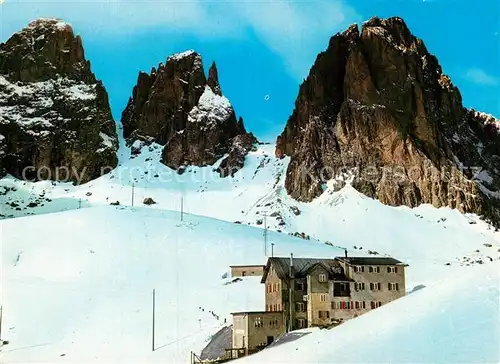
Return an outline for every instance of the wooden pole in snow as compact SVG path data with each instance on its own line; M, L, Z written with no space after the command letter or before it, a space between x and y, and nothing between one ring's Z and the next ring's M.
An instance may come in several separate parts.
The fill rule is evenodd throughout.
M134 205L134 183L132 183L132 190L131 203L132 208Z
M183 196L181 196L181 210L180 214L181 222L183 221Z
M152 335L152 351L155 351L155 289L153 289L152 294Z
M267 244L267 214L264 214L264 253L266 257L267 255Z

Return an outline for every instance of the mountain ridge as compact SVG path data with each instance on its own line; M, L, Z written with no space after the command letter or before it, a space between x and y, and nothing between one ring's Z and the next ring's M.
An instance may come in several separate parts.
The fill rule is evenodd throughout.
M251 133L247 133L241 117L237 119L234 109L228 99L223 96L218 79L218 72L214 61L206 78L201 55L192 50L168 56L165 64L161 63L157 68L153 68L149 75L143 72L139 73L137 84L133 90L133 94L122 114L122 123L124 127L124 136L131 142L137 139L150 139L164 146L162 160L164 164L181 172L189 165L212 165L226 153L230 154L224 164L224 170L219 171L222 177L232 175L244 165L244 157L257 141Z
M101 81L97 80L90 67L90 62L85 59L82 40L79 35L75 35L71 26L61 20L44 18L34 21L0 45L0 172L9 173L19 178L34 180L46 179L72 181L76 183L83 183L96 178L116 167L118 142L107 93Z
M478 213L500 224L500 169L500 135L498 131L498 121L463 107L460 92L443 72L436 57L430 54L422 41L413 35L403 20L398 17L383 19L373 17L362 25L361 32L356 23L331 38L327 49L319 54L306 79L300 87L294 110L276 144L277 157L290 156L291 160L287 173L286 189L295 199L309 201L323 193L324 185L328 180L337 179L340 188L344 184L343 175L354 173L353 186L362 193L393 206L404 205L412 207L428 202L436 207L447 206L466 212ZM487 180L479 178L471 169L479 170Z

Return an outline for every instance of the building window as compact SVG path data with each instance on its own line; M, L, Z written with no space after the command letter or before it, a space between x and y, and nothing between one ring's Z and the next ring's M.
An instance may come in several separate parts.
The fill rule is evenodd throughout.
M318 315L319 319L329 319L330 317L329 311L318 311Z
M274 304L274 311L277 311L277 304Z
M383 303L379 301L378 303L378 307L380 307L382 304Z
M376 307L376 303L373 301L371 301L371 309L375 309Z
M355 308L358 309L360 308L360 303L361 302L357 301L355 303Z
M321 294L320 297L320 301L322 302L326 302L328 297L327 296L326 294Z
M302 291L304 290L304 286L302 282L297 282L296 285L296 290L298 291Z
M326 274L319 274L319 282L325 282L327 281L326 276Z
M370 290L373 291L380 291L382 290L381 283L379 282L371 282L370 285Z
M366 302L364 301L362 301L362 308L365 309L366 307Z
M279 304L277 305L278 311L281 311L281 304Z
M304 303L300 302L296 302L296 310L299 312L303 312L305 307Z
M356 282L355 285L355 290L360 291L366 290L365 289L365 283L361 282Z
M263 325L262 319L263 318L260 317L256 318L256 319L254 323L255 327L259 328L264 326Z
M388 287L389 291L399 291L399 284L397 283L388 283Z
M369 272L372 273L380 273L380 267L378 266L370 266L369 268Z
M272 320L269 322L270 326L271 327L277 327L278 325L278 320Z
M298 319L297 320L297 327L300 328L304 328L305 326L305 320L300 318Z
M390 273L397 273L397 267L394 267L390 266L392 267L387 267L387 272Z
M340 302L332 302L331 307L332 305L332 309L340 309Z

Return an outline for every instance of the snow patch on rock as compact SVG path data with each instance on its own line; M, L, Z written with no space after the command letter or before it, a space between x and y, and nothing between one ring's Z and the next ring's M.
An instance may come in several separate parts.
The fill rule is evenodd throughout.
M198 102L198 105L191 110L188 115L188 121L195 123L217 124L225 122L229 119L233 111L232 105L226 97L217 95L213 91L207 84L203 93Z

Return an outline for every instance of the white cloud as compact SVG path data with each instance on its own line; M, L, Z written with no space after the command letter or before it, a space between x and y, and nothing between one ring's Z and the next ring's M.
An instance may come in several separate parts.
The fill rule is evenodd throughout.
M355 21L359 21L359 17L353 9L340 0L283 1L277 0L249 1L241 0L234 1L156 0L72 0L68 1L56 0L38 2L22 0L9 0L0 7L1 27L0 41L4 41L15 31L20 29L30 21L39 17L59 17L73 24L77 31L96 31L101 37L133 34L152 27L159 27L174 32L173 36L195 36L201 39L212 39L241 38L253 33L276 54L282 57L290 73L298 79L305 77L309 68L318 52L326 48L330 36Z
M498 78L495 77L487 73L483 70L479 68L471 68L466 72L465 76L469 81L479 85L486 85L490 86L493 85L497 85L499 82Z

